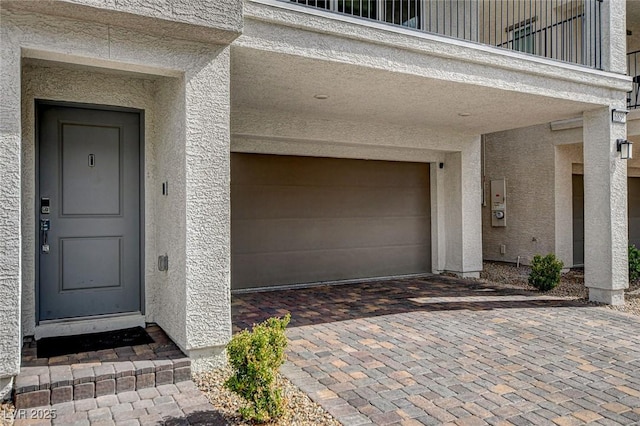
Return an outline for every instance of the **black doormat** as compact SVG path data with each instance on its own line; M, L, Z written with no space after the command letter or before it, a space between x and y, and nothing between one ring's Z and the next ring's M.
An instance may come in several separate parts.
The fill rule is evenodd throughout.
M148 334L141 326L127 329L80 335L43 338L37 341L37 358L47 358L84 352L89 352L120 347L140 345L153 343L153 339Z

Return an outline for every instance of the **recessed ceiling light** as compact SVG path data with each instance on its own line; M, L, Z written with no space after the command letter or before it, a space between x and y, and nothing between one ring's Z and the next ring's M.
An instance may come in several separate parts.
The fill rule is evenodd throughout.
M318 94L314 95L315 100L316 99L323 100L328 99L329 96L325 94Z
M462 112L457 114L462 117L466 117L471 116L471 113L466 112Z

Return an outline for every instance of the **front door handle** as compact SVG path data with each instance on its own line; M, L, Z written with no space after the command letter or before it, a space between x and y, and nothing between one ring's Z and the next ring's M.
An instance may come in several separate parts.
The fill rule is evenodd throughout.
M42 219L40 220L40 224L41 238L42 244L41 248L43 253L48 254L50 250L50 247L48 243L48 232L50 229L50 219Z

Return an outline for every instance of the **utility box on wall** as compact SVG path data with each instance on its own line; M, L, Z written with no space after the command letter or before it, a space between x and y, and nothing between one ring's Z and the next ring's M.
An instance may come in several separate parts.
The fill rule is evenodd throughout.
M491 194L491 223L493 227L506 227L506 182L504 178L503 179L491 180L490 184Z

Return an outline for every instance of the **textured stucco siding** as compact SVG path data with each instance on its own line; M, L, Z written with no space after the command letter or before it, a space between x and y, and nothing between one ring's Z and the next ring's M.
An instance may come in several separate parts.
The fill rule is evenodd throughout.
M459 271L471 277L483 269L482 262L482 222L481 201L482 197L481 176L481 139L479 135L467 141L461 152L461 172L462 196L461 200L462 220L459 225L463 230L461 245L463 254L462 269Z
M186 236L187 252L186 267L187 291L186 295L187 349L214 347L220 347L227 343L231 331L230 292L230 133L229 125L230 119L230 69L229 49L225 47L217 51L215 58L201 68L187 73L186 105L187 117L186 170L187 200ZM201 369L207 366L200 353L196 356L196 368ZM211 329L225 331L212 334Z
M243 26L243 0L156 0L152 1L138 0L70 0L40 1L4 0L3 7L23 11L57 16L104 24L116 23L119 27L126 27L134 30L159 36L222 44L230 43L241 33Z
M626 55L626 42L627 38L626 31L626 1L620 0L604 0L601 6L602 18L601 16L602 28L602 33L601 37L602 43L602 68L609 71L622 74L626 74L627 70Z
M218 27L239 30L242 24L242 0L155 0L151 2L147 0L64 0L57 3L68 3L89 6L105 10L110 10L151 17L160 19L210 27Z
M611 123L611 113L607 107L598 111L586 112L584 116L584 141L585 245L585 285L590 288L590 299L615 304L622 302L614 293L623 298L622 290L628 286L627 176L627 162L621 159L616 149L616 139L626 137L626 124ZM622 101L617 107L621 108Z
M555 219L554 223L555 235L555 253L564 262L565 266L573 266L573 258L572 176L574 173L584 174L583 135L582 120L579 120L565 129L552 131L550 126L538 126L535 131L545 140L549 140L555 147L555 180L553 189L555 201ZM628 128L628 137L635 140L640 131L640 118L634 111L629 115ZM627 161L628 176L640 176L640 158L636 153L635 158ZM527 185L536 185L537 180L531 179ZM539 139L536 137L530 141L534 143ZM519 154L513 152L514 159Z
M14 375L19 368L20 324L25 328L22 334L32 334L35 326L34 269L35 256L34 169L33 98L100 104L137 108L145 110L145 312L147 320L158 322L187 354L197 351L202 364L220 363L223 358L221 348L230 338L228 178L229 124L229 55L227 47L158 37L125 28L2 8L2 65L3 115L2 176L16 181L3 187L4 214L2 244L9 244L4 252L1 279L8 281L2 288L4 298L18 303L4 305L7 330L0 338L3 375ZM156 261L159 254L169 254L169 272L157 272ZM23 102L20 106L21 56L29 58L24 66ZM23 321L19 311L21 269L24 276ZM162 181L169 181L169 196L160 195ZM26 242L21 247L21 228ZM20 266L22 256L25 260L24 268Z
M572 174L577 170L583 171L583 129L579 122L575 127L562 130L554 130L547 124L487 135L485 153L485 195L488 195L490 180L505 177L507 184L507 226L503 228L491 227L491 203L483 208L483 247L485 259L512 262L516 262L519 255L522 263L528 264L535 254L555 253L567 267L573 266ZM633 168L640 163L640 159L631 161L627 164ZM506 255L500 254L500 244L506 244Z
M334 61L430 78L547 96L597 104L606 104L611 99L611 90L627 90L629 79L617 75L518 53L431 34L417 32L380 23L318 11L311 8L296 7L285 2L260 0L247 2L245 6L245 26L242 34L233 44L243 47L317 59ZM625 38L614 32L612 45L625 44ZM620 61L620 51L616 49L615 61ZM626 58L622 51L622 61Z
M460 151L473 136L453 129L446 131L429 129L424 127L390 124L377 121L373 118L366 121L345 120L335 117L330 119L313 116L313 111L305 112L301 111L293 116L290 112L274 110L268 111L242 108L233 110L231 127L233 139L231 150L245 152L254 152L278 150L297 150L306 154L289 153L293 155L309 155L332 156L326 154L334 151L338 154L347 156L354 155L367 158L369 149L380 154L385 151L387 159L394 160L394 156L407 152L418 155L423 152L422 158L432 161L444 161L445 152Z
M186 161L185 152L185 91L183 78L167 78L158 83L157 102L160 107L158 111L158 143L156 148L158 181L168 183L168 195L158 197L156 203L158 225L163 229L158 231L156 247L157 255L169 255L169 269L159 275L158 286L161 290L155 294L155 319L172 338L183 345L186 341L186 328L185 307L186 289L185 264L187 255L185 238L186 230L186 214L185 201L186 197L185 170Z
M486 260L517 262L518 255L522 263L528 263L535 254L546 254L555 251L555 240L554 225L555 219L554 176L555 158L554 135L547 124L486 135L485 140L485 190L486 204L483 208L483 253ZM490 180L506 178L506 227L491 227ZM506 245L506 254L500 254L500 245Z
M2 181L0 188L0 250L0 298L0 370L0 383L3 387L0 392L4 393L4 388L7 383L6 378L17 374L19 370L21 341L20 335L21 261L20 251L21 247L21 192L20 160L21 152L20 117L20 51L10 43L9 30L4 24L0 28L0 50L2 59L0 63L0 91L2 98L0 105L0 174ZM5 397L0 393L0 398Z
M581 143L582 135L581 129L574 129L555 133L564 133L558 137L574 138L580 143L561 145L556 146L555 153L555 185L554 189L555 199L555 222L554 227L556 234L556 242L555 253L563 262L566 267L574 266L573 245L573 190L572 177L575 165L583 162L583 144Z

